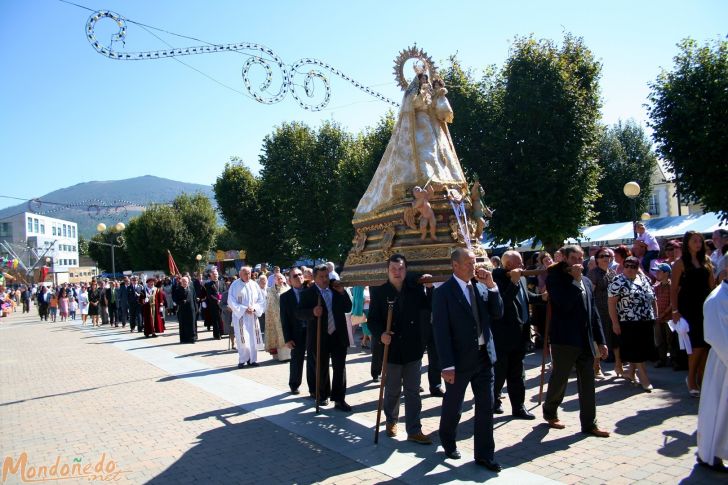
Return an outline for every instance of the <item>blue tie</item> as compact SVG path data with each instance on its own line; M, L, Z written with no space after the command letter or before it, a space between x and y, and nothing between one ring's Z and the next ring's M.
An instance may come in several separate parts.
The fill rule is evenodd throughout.
M323 292L325 303L327 308L328 322L327 330L329 335L333 334L335 330L335 323L332 308L332 294L330 289L325 289Z

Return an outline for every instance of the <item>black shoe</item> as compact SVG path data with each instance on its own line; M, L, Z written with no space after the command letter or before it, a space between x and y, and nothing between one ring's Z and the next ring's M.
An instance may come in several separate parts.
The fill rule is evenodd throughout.
M532 420L536 419L535 415L531 413L523 407L522 407L516 411L513 412L512 416L517 419Z
M352 407L343 400L335 402L335 408L346 412L350 412L352 411Z
M480 459L476 459L475 462L476 464L484 467L491 471L497 473L503 470L500 464L493 460Z
M243 363L239 363L237 367L239 368L237 369L241 369L244 368L245 364Z
M419 388L419 393L423 393L424 391L424 389L421 385Z
M461 456L460 452L456 449L450 451L445 450L445 454L447 458L454 459L456 460L461 458Z
M723 464L722 460L716 457L714 460L713 464L703 461L698 455L697 459L697 463L701 466L706 467L717 472L728 473L728 468Z
M300 393L301 392L297 389L299 388L291 388L290 391L292 395L299 395Z
M372 382L376 382L375 383L380 381L379 376L372 376Z
M327 399L321 399L323 400L319 400L318 405L321 407L328 406L329 404L329 400Z
M446 395L445 394L440 387L433 387L435 388L430 388L430 395L433 397L438 397L442 398Z
M496 414L504 414L504 410L501 403L500 402L496 402L495 406L494 404L493 413Z
M248 366L253 367L257 367L260 365L256 362L253 362L248 364L250 365Z

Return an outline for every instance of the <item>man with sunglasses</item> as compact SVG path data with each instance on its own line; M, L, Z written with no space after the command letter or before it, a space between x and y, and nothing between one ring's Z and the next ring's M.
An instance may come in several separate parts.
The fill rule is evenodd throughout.
M301 293L305 289L303 283L303 273L301 269L293 267L288 274L291 291L284 292L280 298L280 306L281 322L286 345L291 351L289 382L291 393L295 395L300 393L299 388L302 382L304 362L306 360L306 376L310 395L315 396L315 369L314 362L310 355L305 360L306 354L307 321L296 318L296 309L300 300Z

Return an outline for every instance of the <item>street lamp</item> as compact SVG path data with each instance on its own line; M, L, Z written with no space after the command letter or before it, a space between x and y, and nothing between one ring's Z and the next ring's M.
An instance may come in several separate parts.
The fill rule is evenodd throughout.
M195 257L196 260L198 265L198 272L200 279L201 281L202 279L202 266L201 259L202 261L202 256L201 254L197 254Z
M636 239L637 235L635 226L637 221L636 208L636 201L635 199L639 196L641 189L638 183L633 181L629 181L624 185L623 190L624 195L630 199L632 212L633 237Z
M118 245L111 243L107 243L98 241L94 241L93 239L88 242L111 247L112 273L113 274L112 278L116 278L114 247L122 247L122 245ZM119 222L111 227L110 232L122 232L125 228L125 223ZM99 233L104 233L108 227L104 223L100 223L95 227ZM121 237L117 237L117 241L119 241Z
M647 213L649 212L643 212L640 217L642 221L647 221L651 219L651 214Z

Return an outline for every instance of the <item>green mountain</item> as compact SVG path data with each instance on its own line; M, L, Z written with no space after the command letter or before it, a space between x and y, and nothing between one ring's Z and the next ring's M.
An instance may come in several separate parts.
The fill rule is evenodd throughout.
M122 180L96 181L81 183L54 191L28 202L0 210L0 219L19 212L28 211L78 223L79 233L88 239L96 233L96 227L101 221L109 227L119 222L127 223L130 218L136 216L149 204L170 202L177 196L183 193L193 194L198 192L207 196L216 208L212 186L181 182L149 175Z

